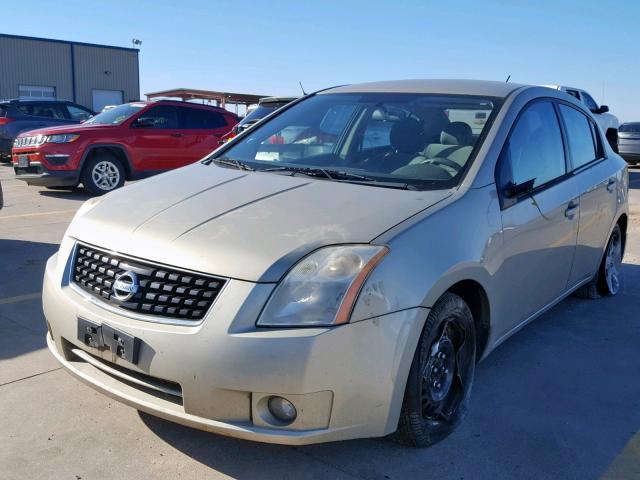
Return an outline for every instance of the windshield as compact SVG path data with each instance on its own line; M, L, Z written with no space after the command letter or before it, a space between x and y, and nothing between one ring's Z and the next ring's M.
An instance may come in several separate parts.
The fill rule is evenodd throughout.
M250 122L255 122L265 117L270 114L278 108L285 104L271 103L264 105L259 105L245 116L239 123L239 125L243 125Z
M145 104L139 104L133 103L131 104L123 104L107 110L100 113L86 121L85 124L112 125L118 125L120 124L138 112L146 106Z
M626 124L622 124L619 128L619 132L628 133L640 133L640 123L628 123Z
M251 131L246 137L218 156L220 160L241 164L247 169L300 173L313 169L321 171L328 180L344 181L344 174L358 175L373 185L400 184L421 189L450 188L458 184L497 108L498 99L485 97L394 93L363 93L359 94L318 94L291 107L265 124ZM343 175L331 175L332 170Z

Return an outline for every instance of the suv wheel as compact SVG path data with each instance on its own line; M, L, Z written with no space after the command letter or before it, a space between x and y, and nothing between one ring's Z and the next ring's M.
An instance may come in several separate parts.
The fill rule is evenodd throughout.
M468 399L473 381L476 351L475 326L471 311L462 298L452 293L446 293L436 303L429 314L415 354L408 379L397 431L393 438L401 443L423 448L432 445L447 437L458 425L466 413Z
M124 185L125 177L125 171L120 161L113 156L106 154L101 154L90 159L85 165L82 175L82 183L84 187L90 194L97 195L101 195L109 192Z

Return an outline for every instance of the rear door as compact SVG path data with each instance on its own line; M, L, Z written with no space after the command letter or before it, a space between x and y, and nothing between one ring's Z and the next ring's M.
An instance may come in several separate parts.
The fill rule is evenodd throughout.
M179 108L172 105L157 105L143 111L130 125L131 135L128 142L136 171L158 171L170 169L183 164L184 150L184 136L179 126Z
M501 337L529 319L533 315L562 295L566 291L576 245L579 211L579 196L575 179L567 171L566 151L555 106L551 101L540 100L532 102L520 113L500 156L497 182L501 200L501 211L503 226L503 261L496 273L497 284L501 286L500 310L507 313L496 326L496 334ZM528 190L520 190L527 184L532 187Z
M616 166L607 161L600 133L594 121L578 109L568 104L560 103L559 108L567 140L571 167L580 195L579 229L575 256L569 283L573 285L592 277L597 270L616 212Z
M181 115L181 121L180 128L183 139L184 150L183 155L180 160L180 166L192 163L202 158L214 150L219 146L223 135L229 132L232 126L228 123L226 114L211 109L181 106L179 108Z

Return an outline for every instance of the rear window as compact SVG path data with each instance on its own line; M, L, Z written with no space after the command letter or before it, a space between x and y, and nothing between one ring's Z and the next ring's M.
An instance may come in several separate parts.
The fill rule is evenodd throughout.
M0 106L0 117L4 117L6 116L7 108L6 106Z
M628 133L640 133L640 123L629 123L627 124L622 124L619 128L619 132Z

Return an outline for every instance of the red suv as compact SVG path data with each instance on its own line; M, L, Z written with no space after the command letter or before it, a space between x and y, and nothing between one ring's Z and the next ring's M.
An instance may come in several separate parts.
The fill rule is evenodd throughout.
M81 124L46 128L30 131L18 136L14 142L12 153L13 166L17 177L32 185L55 188L76 186L81 183L92 194L103 194L123 185L125 180L144 177L186 165L200 159L218 147L221 139L237 122L237 116L222 108L175 101L157 101L153 102L135 102L121 105L103 112Z

